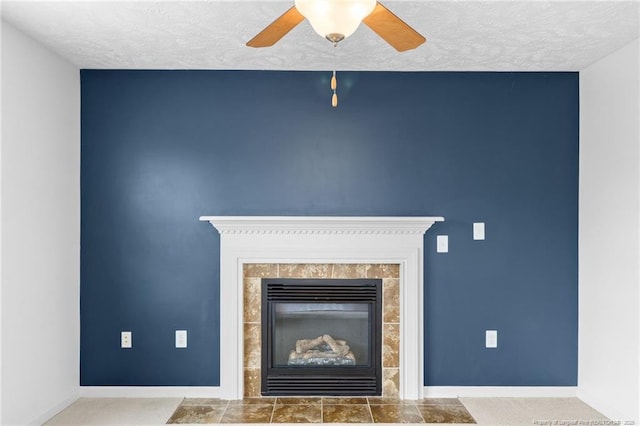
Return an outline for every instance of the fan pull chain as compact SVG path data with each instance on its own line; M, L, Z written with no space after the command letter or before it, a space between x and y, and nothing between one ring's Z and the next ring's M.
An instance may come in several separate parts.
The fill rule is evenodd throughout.
M333 68L334 68L332 76L331 81L330 87L333 92L331 100L332 107L337 107L338 103L337 89L336 66L336 52L337 42L332 43L334 47L333 56Z
M332 99L332 107L337 107L338 103L337 91L337 83L336 72L334 69L333 74L331 80L331 88L333 92Z

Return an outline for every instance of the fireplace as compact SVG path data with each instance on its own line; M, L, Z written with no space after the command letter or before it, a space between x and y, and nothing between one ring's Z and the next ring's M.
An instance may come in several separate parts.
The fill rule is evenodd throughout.
M397 323L387 323L383 315L383 334L399 336L397 368L385 368L383 351L383 397L387 383L394 384L397 397L404 399L420 399L423 394L423 280L424 234L434 223L444 221L443 217L268 217L204 216L199 219L211 223L220 234L220 300L224 301L220 306L220 340L224 342L224 356L220 356L220 380L219 397L227 399L241 399L245 396L260 396L260 350L247 352L245 342L259 339L259 317L253 318L253 309L248 310L244 300L260 293L260 284L253 282L254 278L273 277L280 265L367 265L397 265L397 275L389 288L398 295ZM383 283L383 300L387 289L387 283ZM256 269L249 265L264 265ZM282 272L275 277L285 277Z
M381 395L382 279L262 279L262 341L261 394L266 396L281 395Z

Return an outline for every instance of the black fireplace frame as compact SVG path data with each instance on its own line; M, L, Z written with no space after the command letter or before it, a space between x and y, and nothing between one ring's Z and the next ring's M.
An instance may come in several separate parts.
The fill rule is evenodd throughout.
M300 396L311 395L342 396L380 396L382 388L382 279L290 279L262 278L261 317L262 323L261 394L265 396ZM303 367L274 366L273 359L274 351L271 330L275 322L275 309L273 308L276 303L341 303L362 303L368 305L370 346L369 344L368 365Z

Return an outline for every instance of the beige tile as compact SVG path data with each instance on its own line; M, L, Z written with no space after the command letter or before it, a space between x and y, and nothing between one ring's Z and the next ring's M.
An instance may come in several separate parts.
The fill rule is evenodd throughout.
M181 404L182 406L199 405L207 405L226 406L229 402L229 400L225 400L216 398L185 398Z
M332 264L279 264L279 278L331 278Z
M304 405L320 405L322 401L322 397L277 397L276 404L289 405L297 405L295 404Z
M399 326L398 324L383 324L383 367L391 367L398 368L399 366Z
M165 424L180 405L183 400L182 398L80 398L74 402L51 419L45 423L47 426L60 425L68 426L73 425L83 426L88 425L152 425Z
M288 405L276 404L273 412L272 421L274 423L322 423L322 408L320 404L312 405L306 405L300 404Z
M400 400L398 396L394 397L385 397L375 396L373 397L367 397L368 401L370 405L415 405L414 401L408 400Z
M415 401L415 405L457 405L462 406L461 401L457 398L425 398L420 400Z
M426 423L474 423L476 422L462 404L458 405L451 405L444 404L440 405L419 405L417 407Z
M523 398L509 397L505 398L459 398L464 406L474 418L478 424L505 425L533 425L536 420L554 419L561 420L571 419L576 424L606 424L602 421L608 419L576 397L562 398L537 398L533 397Z
M244 323L244 368L254 368L261 369L261 325L252 323L248 324Z
M245 264L243 270L243 274L244 278L260 278L277 277L278 268L276 264Z
M181 405L176 410L166 424L198 424L219 423L227 406L224 405Z
M400 404L398 405L371 405L370 407L374 422L377 423L425 423L420 413L415 405Z
M259 404L263 405L270 404L274 404L276 399L275 397L251 397L249 398L245 398L241 400L233 400L229 402L229 405L252 405Z
M269 423L273 412L274 406L273 404L245 404L240 405L229 405L221 419L220 423Z
M367 266L367 278L399 278L399 264L373 264Z
M334 278L346 279L361 278L365 278L367 265L359 264L334 264L331 277Z
M373 421L368 405L363 405L351 404L349 405L323 405L322 410L322 415L323 423L372 423Z
M341 405L362 404L367 404L368 402L367 397L322 397L322 403L325 405Z
M395 368L383 368L383 375L382 396L389 398L394 398L398 397L399 393L399 369Z
M244 397L249 398L260 397L261 393L261 384L260 369L250 368L244 368Z
M399 289L399 279L383 279L383 323L399 323L400 319Z
M243 294L243 319L246 324L246 322L261 323L261 278L244 278L243 283L244 283Z

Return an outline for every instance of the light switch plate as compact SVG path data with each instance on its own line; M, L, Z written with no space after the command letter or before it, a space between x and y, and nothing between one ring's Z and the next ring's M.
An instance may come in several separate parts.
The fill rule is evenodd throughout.
M486 339L485 344L486 348L497 348L497 330L486 330Z
M485 223L483 222L475 222L477 223L473 223L473 239L476 240L485 240Z
M122 331L121 334L121 348L132 348L132 332L130 331Z
M447 253L448 251L448 235L438 235L437 238L437 253Z
M178 348L187 348L187 330L176 330L175 333L175 347Z

